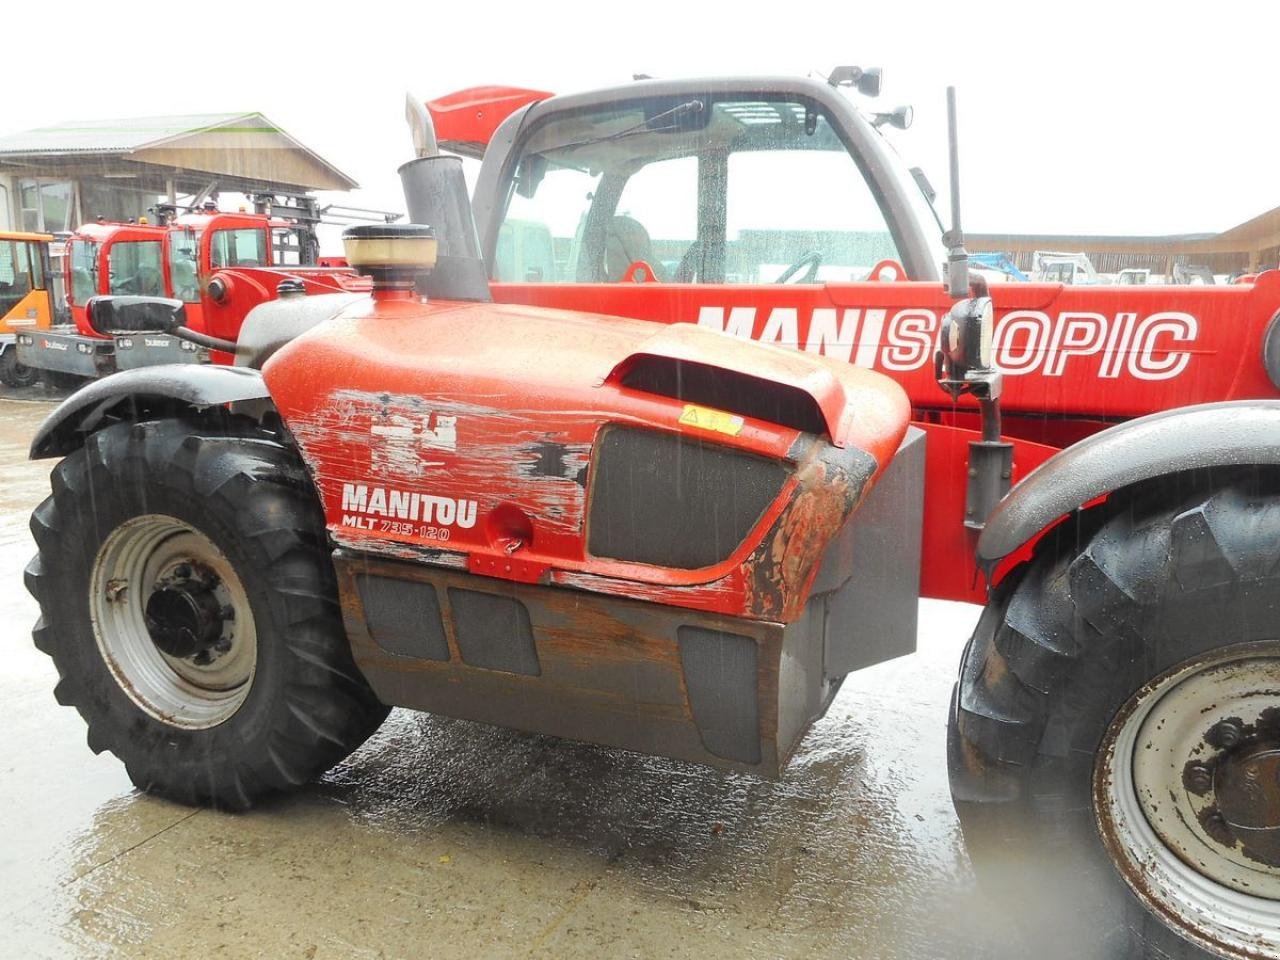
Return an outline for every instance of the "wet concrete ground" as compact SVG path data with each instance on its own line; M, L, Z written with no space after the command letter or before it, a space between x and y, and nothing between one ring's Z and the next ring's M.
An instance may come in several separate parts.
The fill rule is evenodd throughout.
M53 405L37 390L0 398L0 698L5 707L0 745L0 957L271 957L324 958L625 957L1001 958L1027 955L1002 916L975 889L947 792L944 756L944 713L959 654L978 612L964 604L924 603L919 653L854 675L805 743L786 777L776 784L630 754L397 710L366 746L312 787L241 816L189 809L137 793L114 758L89 753L80 716L54 702L55 669L29 641L37 607L21 585L21 571L33 552L26 517L47 491L48 464L24 460L29 436Z

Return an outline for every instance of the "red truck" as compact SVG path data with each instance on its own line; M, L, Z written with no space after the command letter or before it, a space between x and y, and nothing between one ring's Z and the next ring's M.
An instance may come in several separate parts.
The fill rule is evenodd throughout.
M66 301L61 310L66 322L47 330L18 336L18 359L26 366L42 371L43 379L60 384L73 384L121 370L177 362L230 362L230 354L167 335L103 337L86 322L85 305L93 295L165 296L184 302L191 330L233 343L244 317L253 306L276 296L278 285L285 280L299 281L307 293L368 292L369 282L345 266L316 266L315 241L307 225L256 213L224 213L211 206L197 212L178 215L161 224L98 221L83 225L66 240L62 260Z

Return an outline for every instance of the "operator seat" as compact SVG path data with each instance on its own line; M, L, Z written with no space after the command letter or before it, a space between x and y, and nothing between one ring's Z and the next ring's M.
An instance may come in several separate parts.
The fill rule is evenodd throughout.
M628 267L640 259L652 265L652 243L648 231L640 222L629 216L619 215L611 218L606 233L604 257L604 272L606 282L616 282L622 279Z

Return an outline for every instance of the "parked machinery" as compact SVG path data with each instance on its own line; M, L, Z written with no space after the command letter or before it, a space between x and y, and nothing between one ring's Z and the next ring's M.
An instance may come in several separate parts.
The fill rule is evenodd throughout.
M42 610L34 641L59 665L58 699L86 717L91 748L117 753L138 786L187 802L239 807L312 778L363 742L393 704L776 776L850 671L914 650L917 596L988 601L963 660L950 719L949 762L955 802L979 869L1002 897L1045 891L1031 927L1085 952L1099 935L1134 955L1280 957L1279 776L1280 406L1272 344L1280 280L1181 291L970 284L956 204L946 245L919 184L837 84L875 93L879 74L848 67L827 83L771 78L649 82L560 99L499 89L410 110L419 157L400 169L413 225L353 228L348 258L374 282L371 297L297 296L255 306L239 332L234 364L127 371L79 390L39 430L31 455L62 458L31 526L40 550L27 575ZM108 297L89 302L86 320L100 334L189 333L181 301ZM505 217L534 223L542 196L585 204L574 216L543 216L553 248L537 276L505 277L500 245ZM437 140L489 145L471 205L458 160L438 153ZM764 222L768 209L861 217L848 231ZM737 211L734 198L755 179L788 186L788 204ZM691 202L683 222L644 227L647 192ZM689 177L693 190L672 194L666 176Z

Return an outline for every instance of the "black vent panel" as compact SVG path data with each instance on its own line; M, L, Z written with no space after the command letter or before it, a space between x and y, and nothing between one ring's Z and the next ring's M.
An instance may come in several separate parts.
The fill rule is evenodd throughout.
M694 569L720 563L731 555L778 496L788 476L790 468L782 462L681 435L610 426L598 441L588 520L588 551L594 556L680 569Z
M714 408L822 436L827 434L826 420L812 395L798 388L737 371L659 356L644 355L635 358L620 380L621 386Z
M528 611L524 604L515 598L463 589L449 588L448 593L453 613L456 640L462 660L471 666L517 674L537 676L541 671Z
M383 649L398 656L443 661L450 658L435 587L428 584L373 575L359 575L356 580L367 626L372 639Z

